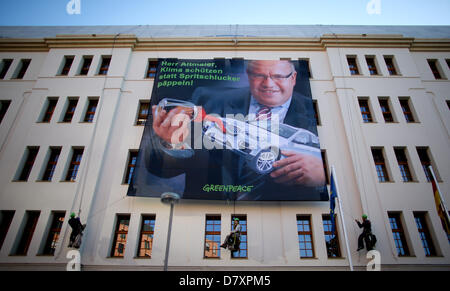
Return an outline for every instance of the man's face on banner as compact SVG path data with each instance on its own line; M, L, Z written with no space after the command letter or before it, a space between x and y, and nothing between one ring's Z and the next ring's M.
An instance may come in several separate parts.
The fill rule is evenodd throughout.
M272 107L279 106L285 103L292 95L294 87L296 83L296 73L292 64L287 61L250 61L247 70L251 93L258 102L264 105Z

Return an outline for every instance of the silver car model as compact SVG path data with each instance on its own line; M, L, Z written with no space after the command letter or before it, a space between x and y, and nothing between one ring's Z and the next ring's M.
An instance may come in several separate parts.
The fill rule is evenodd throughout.
M278 160L286 157L280 154L281 149L315 156L321 158L320 146L318 137L313 133L307 130L291 126L286 124L270 123L266 121L244 121L231 118L220 118L222 124L212 121L204 121L203 126L203 135L218 148L224 148L229 149L245 158L247 163L251 169L260 174L269 174L273 169L273 163Z

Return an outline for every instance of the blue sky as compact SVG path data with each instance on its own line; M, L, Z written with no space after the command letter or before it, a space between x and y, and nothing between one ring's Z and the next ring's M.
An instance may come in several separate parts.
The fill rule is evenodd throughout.
M324 24L346 25L450 25L450 0L296 0L144 0L0 0L0 25L154 25L211 24ZM80 1L80 14L69 14L65 8L70 1ZM375 13L369 14L366 8L369 2L376 3L380 3L379 15Z

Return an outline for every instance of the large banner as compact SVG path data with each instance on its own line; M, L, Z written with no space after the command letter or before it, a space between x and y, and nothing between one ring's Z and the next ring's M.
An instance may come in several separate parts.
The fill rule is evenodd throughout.
M151 99L151 112L146 123L132 180L129 187L128 196L160 197L163 192L177 192L183 199L277 201L293 200L314 201L327 201L328 197L307 68L307 63L302 61L225 59L203 60L159 59Z

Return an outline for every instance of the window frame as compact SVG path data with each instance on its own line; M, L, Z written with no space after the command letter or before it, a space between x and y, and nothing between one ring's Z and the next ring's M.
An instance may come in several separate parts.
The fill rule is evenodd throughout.
M138 157L139 150L136 150L132 149L134 150L129 150L128 153L127 165L124 178L123 183L124 184L130 185L133 177ZM134 160L134 164L133 162Z
M332 229L331 218L330 214L323 214L322 217L322 221L324 232L324 236L325 242L328 242L327 238L331 239L332 234L331 229ZM335 221L335 231L336 229L334 236L337 241L337 246L338 254L335 256L329 256L327 251L327 257L330 258L342 258L341 246L340 245L338 233L337 228L337 218L336 216L334 223ZM324 222L328 221L327 222L327 223Z
M25 182L27 182L31 173L38 154L40 149L39 146L27 146L25 150L23 163L17 177L16 181Z
M75 58L75 56L71 55L73 56L64 56L63 61L63 63L60 71L58 75L61 76L68 76L71 68L73 64L73 62Z
M150 113L150 101L148 100L140 100L139 103L138 112L136 120L135 125L140 126L145 126L147 120ZM147 111L147 113L144 112Z
M154 79L156 76L158 65L158 60L156 59L148 59L147 63L147 67L145 77L145 79Z
M388 212L389 223L393 237L394 243L397 251L397 255L400 257L407 257L411 256L411 255L407 241L406 235L401 217L401 213L395 212ZM394 226L393 221L391 220L395 220L395 229Z
M77 177L80 170L82 160L84 152L84 147L78 147L76 148L72 148L72 153L70 162L68 166L67 172L65 177L65 181L68 182L75 182ZM79 160L78 161L78 156L80 156Z
M83 56L82 59L82 61L80 65L80 69L78 73L79 76L86 76L89 74L90 68L92 64L93 58L93 56Z
M0 100L0 124L1 124L3 120L6 115L11 104L12 100Z
M23 79L28 70L29 67L31 63L31 59L21 59L17 68L16 71L15 75L13 79Z
M351 76L356 76L361 75L360 70L358 64L357 56L346 56L348 67L349 71Z
M0 80L6 79L5 78L14 60L12 59L3 59L2 62L2 67L0 71Z
M104 76L108 75L108 73L112 58L112 56L103 56L102 55L99 69L97 75Z
M114 231L113 241L111 246L110 257L113 258L124 258L126 247L127 240L128 236L128 232L130 224L131 218L130 214L117 214L116 217L116 221ZM118 245L123 242L123 248L122 252L116 252L119 254L121 253L122 255L115 255L115 251L119 249ZM120 225L121 227L121 221L128 221L128 224L125 225L124 230L121 230ZM118 241L119 235L121 240L119 240Z
M416 225L419 235L426 257L433 257L437 256L437 251L430 231L429 224L427 220L427 213L425 212L413 212L413 214Z
M233 228L233 224L234 218L238 218L239 220L239 224L241 225L241 229L240 238L241 239L240 248L239 252L232 252L230 253L232 259L248 259L248 224L247 215L236 215L236 214L231 216L231 227L230 232ZM245 256L242 256L241 252L244 252ZM243 244L245 245L245 248L242 248ZM238 253L236 257L235 253Z
M375 166L376 174L377 172L378 181L382 183L391 181L390 177L390 173L389 173L383 148L379 148L375 147L371 148L372 156ZM376 156L374 151L378 151L376 152L381 151ZM383 159L382 160L377 158L377 157L381 157Z
M50 123L53 116L55 110L57 106L59 98L57 97L48 97L47 100L46 104L46 108L43 114L42 118L40 122L43 123Z
M372 112L370 105L370 99L366 97L358 97L358 103L362 119L363 123L375 123L375 121L373 117ZM365 108L367 109L362 109Z
M412 182L414 181L414 177L411 168L410 168L408 156L407 149L403 147L395 147L394 149L394 153L396 157L399 168L402 178L403 182Z
M392 111L390 101L388 97L379 97L378 99L381 112L382 112L383 118L386 124L387 123L395 123L394 115Z
M208 213L205 217L205 227L204 246L203 259L221 259L221 247L220 249L221 241L221 225L222 227L221 219L221 215L208 215ZM207 237L212 236L214 240L209 240L213 245L208 251L207 247L208 242ZM212 231L208 230L208 226L212 226ZM218 235L219 240L216 239ZM214 255L214 250L216 252Z
M50 147L49 150L50 151L49 156L40 181L46 181L51 182L53 178L59 158L61 154L62 148L60 147Z
M23 228L20 232L15 249L12 255L19 256L26 256L32 241L40 215L40 211L26 211L23 224Z
M378 64L377 66L376 56L365 56L366 62L368 69L370 75L373 76L380 75L379 73Z
M297 233L298 237L299 255L300 259L314 259L315 257L314 239L312 229L311 215L298 214L297 217ZM307 221L308 223L309 231L304 229L300 231L300 225L305 225L303 224L299 224L299 221ZM302 250L304 250L308 255L308 252L312 252L311 253L310 257L309 255L302 256ZM308 235L310 239L309 241L307 240L301 241L301 236L305 236L305 240ZM311 248L307 248L309 242L310 246L311 244ZM302 244L304 244L305 248L302 248Z
M93 123L96 115L97 110L99 103L99 98L95 98L88 98L88 103L86 109L86 111L84 115L83 122L88 123Z
M53 256L56 250L63 224L64 224L65 216L65 212L52 212L51 215L51 219L50 228L48 232L44 247L43 246L42 255L46 255Z
M136 257L149 259L152 257L153 243L155 230L156 220L156 215L154 214L145 214L141 216L141 226L139 236L139 240L138 244ZM143 238L146 234L147 235L152 239L149 243L149 248L148 248L150 253L149 256L143 255L141 255L141 251L146 250L147 250L146 245L144 240L143 242ZM150 221L149 227L153 230L144 230L144 229L147 224L144 222L149 221ZM144 246L142 245L144 242Z
M400 75L398 68L398 67L395 62L394 57L395 56L383 56L386 66L387 69L390 76L396 76ZM390 64L388 63L389 61L390 63Z

